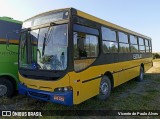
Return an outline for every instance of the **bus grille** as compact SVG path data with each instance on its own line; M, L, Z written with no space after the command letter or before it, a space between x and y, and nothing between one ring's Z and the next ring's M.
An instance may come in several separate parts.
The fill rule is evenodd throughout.
M34 92L29 91L29 94L32 96L41 98L48 99L49 99L49 96L47 94L43 94Z

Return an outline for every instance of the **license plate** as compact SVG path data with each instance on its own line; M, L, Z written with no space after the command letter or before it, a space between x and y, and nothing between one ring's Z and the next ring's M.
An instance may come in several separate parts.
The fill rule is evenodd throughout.
M63 103L65 99L64 96L56 96L55 94L54 99L54 100L63 101Z

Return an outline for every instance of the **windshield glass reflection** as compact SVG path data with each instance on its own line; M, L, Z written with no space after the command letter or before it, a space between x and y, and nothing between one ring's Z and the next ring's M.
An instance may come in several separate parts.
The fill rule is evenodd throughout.
M20 53L20 67L23 68L31 69L48 70L65 70L67 67L67 48L68 44L67 37L67 24L62 24L64 25L60 25L54 26L38 29L25 33L25 32L21 34Z

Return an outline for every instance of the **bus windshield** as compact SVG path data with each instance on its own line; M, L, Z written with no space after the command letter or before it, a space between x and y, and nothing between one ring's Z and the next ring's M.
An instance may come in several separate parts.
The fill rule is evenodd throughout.
M21 33L19 61L19 66L20 68L38 70L65 70L67 67L67 55L68 39L67 34L68 36L68 26L67 24L63 24L61 25L56 25L48 27L36 29L35 30L25 31Z

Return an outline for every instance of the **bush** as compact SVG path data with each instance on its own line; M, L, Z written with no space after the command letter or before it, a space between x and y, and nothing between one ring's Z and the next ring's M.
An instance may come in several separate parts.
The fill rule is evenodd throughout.
M154 60L155 59L160 58L160 54L156 53L153 53L152 55Z

